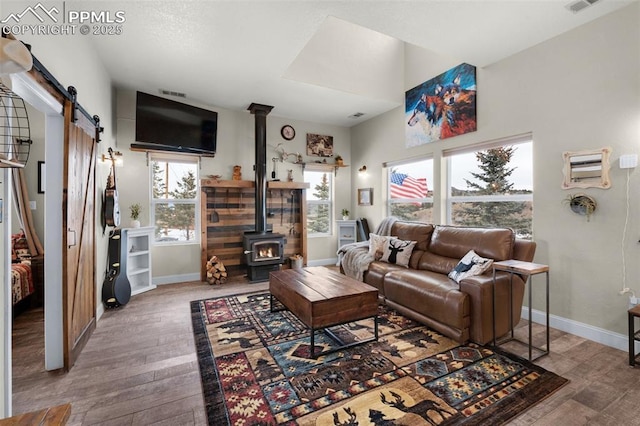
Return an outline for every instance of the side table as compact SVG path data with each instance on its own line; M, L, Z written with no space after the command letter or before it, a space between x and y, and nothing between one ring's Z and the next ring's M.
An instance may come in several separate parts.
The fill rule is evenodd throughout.
M637 305L632 308L628 310L628 316L629 350L629 365L633 366L637 365L635 360L637 355L635 352L635 341L640 341L640 330L638 331L635 330L634 320L636 317L640 317L640 305Z
M511 341L519 342L528 346L528 360L533 361L549 353L550 344L549 323L549 266L535 263L516 260L493 262L493 345L498 346ZM531 279L533 275L541 274L546 273L546 305L545 309L546 319L546 349L534 346L532 342L532 283ZM496 298L495 295L495 281L496 271L505 271L510 273L510 303L509 310L511 330L511 336L500 342L496 342L495 313ZM513 321L512 296L513 274L516 273L527 277L528 285L528 342L519 340L514 336ZM540 351L537 356L533 357L533 349Z

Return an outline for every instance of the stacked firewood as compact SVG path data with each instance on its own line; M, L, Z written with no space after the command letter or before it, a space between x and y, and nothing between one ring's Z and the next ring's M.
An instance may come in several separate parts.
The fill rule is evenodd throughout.
M225 283L227 279L227 272L225 267L223 263L215 255L207 262L206 269L206 278L208 283L212 285L219 285Z

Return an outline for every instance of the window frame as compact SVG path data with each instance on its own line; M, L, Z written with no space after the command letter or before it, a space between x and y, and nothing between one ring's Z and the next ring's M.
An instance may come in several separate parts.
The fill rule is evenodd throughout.
M456 203L508 202L530 202L533 212L533 199L535 190L533 187L533 175L531 193L525 194L497 194L468 196L458 195L452 195L452 173L453 169L452 164L452 159L457 155L480 152L493 148L512 146L517 147L518 145L529 144L533 147L533 134L524 134L475 145L444 151L443 156L446 160L446 171L447 175L445 203L446 203L446 224L453 224L453 208ZM530 238L533 238L533 214L532 212L531 223L531 234ZM533 155L531 160L533 163Z
M306 167L303 171L303 178L304 182L307 182L307 173L311 173L326 174L329 178L329 200L313 200L308 196L306 201L307 205L307 221L306 225L308 238L329 237L334 234L333 228L334 221L335 180L335 170L332 165L327 167ZM311 232L309 224L309 213L311 210L311 206L319 206L322 205L327 205L329 214L329 219L328 232ZM315 189L310 186L309 191L313 191Z
M416 157L406 160L384 163L383 166L387 169L386 188L387 193L386 214L387 216L391 216L392 204L401 204L414 203L418 202L422 204L431 204L431 209L434 209L434 196L435 188L433 187L434 177L434 157L430 155L428 156ZM424 161L431 161L431 167L432 171L431 176L431 188L429 191L429 178L427 175L427 195L432 194L424 198L391 198L391 172L394 167L402 166L422 162Z
M200 183L200 157L181 154L175 155L160 153L148 153L149 185L149 200L150 222L154 229L152 244L158 246L196 245L200 245L201 214L200 209L201 190ZM196 185L195 190L195 197L192 199L185 199L165 198L159 199L154 197L154 193L153 178L154 180L153 165L154 162L165 163L174 163L191 164L195 166L195 181ZM194 238L191 240L163 241L158 241L155 232L156 226L155 209L158 204L182 204L194 206L194 228L193 226Z

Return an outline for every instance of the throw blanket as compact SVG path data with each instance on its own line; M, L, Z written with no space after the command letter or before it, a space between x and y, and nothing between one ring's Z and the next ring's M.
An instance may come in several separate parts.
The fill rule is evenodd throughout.
M346 275L363 282L363 273L368 269L369 264L375 259L368 253L369 241L363 241L344 245L338 249L337 253L339 261ZM376 235L390 235L391 229L393 225L398 219L394 217L388 217L382 221L376 230Z

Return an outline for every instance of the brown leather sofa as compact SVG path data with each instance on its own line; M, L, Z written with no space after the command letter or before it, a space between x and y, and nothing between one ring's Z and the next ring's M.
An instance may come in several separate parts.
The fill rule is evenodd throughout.
M514 232L509 229L494 228L490 229L434 225L414 222L395 221L389 234L400 239L417 241L409 262L409 268L374 260L363 274L363 281L379 289L380 300L403 314L428 326L462 343L470 340L479 344L485 344L493 340L493 267L481 275L464 278L459 284L447 276L468 251L473 249L478 255L498 261L512 259L532 261L535 253L536 243L515 238ZM496 295L496 335L501 336L510 331L508 305L510 294L513 300L512 315L514 327L520 320L526 277L514 274L510 292L510 275L506 272L497 272L495 285ZM364 246L356 250L368 250Z

